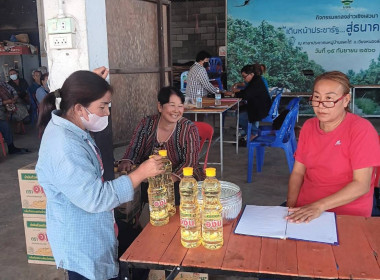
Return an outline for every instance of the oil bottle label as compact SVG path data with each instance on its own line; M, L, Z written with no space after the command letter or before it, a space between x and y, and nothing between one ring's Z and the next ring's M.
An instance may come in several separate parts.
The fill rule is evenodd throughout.
M186 229L195 227L196 224L194 219L191 219L181 218L180 221L182 227L186 228Z
M166 199L160 199L162 200L153 201L153 206L156 207L162 207L166 205L167 203Z
M222 227L222 220L213 220L209 221L204 221L204 227L208 229L217 229L221 227Z

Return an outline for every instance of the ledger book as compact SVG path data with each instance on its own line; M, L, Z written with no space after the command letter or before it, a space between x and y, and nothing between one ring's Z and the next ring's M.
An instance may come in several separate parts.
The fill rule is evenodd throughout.
M338 239L335 213L329 212L323 212L321 216L307 223L292 223L285 219L288 214L288 208L279 206L263 206L247 205L235 229L235 233L240 234L265 237L287 239L287 238L292 239L325 243L335 245L339 244Z

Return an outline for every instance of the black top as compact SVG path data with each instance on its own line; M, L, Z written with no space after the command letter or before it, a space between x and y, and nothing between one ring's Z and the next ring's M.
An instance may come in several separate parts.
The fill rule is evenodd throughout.
M271 100L269 96L268 91L260 75L255 75L244 90L242 90L236 94L237 97L242 98L247 101L247 109L249 122L259 121L267 116L271 106Z
M29 86L27 82L23 78L19 78L19 85L18 85L12 80L11 80L7 83L14 88L17 92L18 96L22 99L26 99L24 98L28 96L28 88Z

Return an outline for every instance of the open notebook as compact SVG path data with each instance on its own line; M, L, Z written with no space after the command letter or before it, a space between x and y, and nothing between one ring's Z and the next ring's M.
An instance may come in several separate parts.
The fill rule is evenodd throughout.
M329 212L322 213L320 217L315 219L308 223L301 223L297 224L288 222L285 218L288 214L288 208L279 206L261 206L247 205L235 229L235 233L239 234L266 237L286 239L292 239L325 243L335 245L339 244L338 240L335 213Z

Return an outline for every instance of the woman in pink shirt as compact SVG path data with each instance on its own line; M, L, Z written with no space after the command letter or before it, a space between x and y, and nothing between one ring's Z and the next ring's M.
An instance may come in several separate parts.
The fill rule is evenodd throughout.
M315 78L313 94L309 102L317 116L307 120L301 130L298 146L295 156L295 164L289 180L287 204L291 213L287 218L292 222L308 222L318 217L325 211L331 211L341 215L352 215L370 217L372 209L374 181L373 167L380 165L380 148L378 134L369 121L349 112L348 106L351 98L349 79L343 73L335 71L325 73Z

